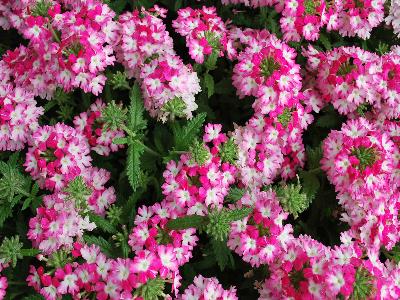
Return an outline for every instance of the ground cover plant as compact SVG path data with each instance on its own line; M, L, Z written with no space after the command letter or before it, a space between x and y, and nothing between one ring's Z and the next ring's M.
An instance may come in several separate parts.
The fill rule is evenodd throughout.
M233 0L210 1L189 0L0 0L0 299L141 299L145 300L168 299L400 299L400 2L377 0Z

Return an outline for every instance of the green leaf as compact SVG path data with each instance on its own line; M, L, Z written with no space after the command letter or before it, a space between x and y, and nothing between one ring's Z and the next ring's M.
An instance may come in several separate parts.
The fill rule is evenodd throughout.
M307 164L307 166L309 170L316 169L320 167L320 162L322 158L323 154L322 148L321 145L315 148L312 148L308 146L306 146Z
M22 299L25 300L44 300L43 296L42 296L38 294L34 294L26 296Z
M207 89L207 94L209 99L214 93L214 80L213 76L208 73L207 72L204 76L204 82Z
M187 151L195 138L196 138L200 131L206 118L206 114L204 113L199 114L191 120L188 121L186 125L182 128L177 126L173 127L174 134L175 140L175 150L183 151Z
M93 244L99 246L102 252L109 257L113 257L113 249L114 249L113 245L102 237L101 236L97 236L85 235L83 237L86 244L91 245Z
M329 112L317 119L316 124L318 127L325 128L333 128L337 127L340 123L340 119L337 114L336 112Z
M156 277L156 278L148 280L145 284L141 285L134 293L135 296L139 296L140 297L144 300L156 300L164 298L165 294L164 293L165 284L165 280L162 279L158 277Z
M228 202L234 203L238 201L245 195L246 191L246 189L242 189L237 187L234 187L230 188L229 192L225 199Z
M38 249L32 248L28 249L21 249L21 254L25 257L34 257L42 252Z
M91 222L95 223L98 228L108 233L112 234L117 232L116 228L112 225L113 224L102 217L92 213L88 213L89 218Z
M234 93L234 89L232 85L232 81L230 77L226 78L225 78L215 84L215 93L219 95L227 95L232 94Z
M317 176L315 174L308 172L304 171L300 171L299 175L301 180L302 186L302 191L306 193L309 198L309 199L313 199L318 191L320 186L320 183Z
M120 14L122 12L126 5L128 1L126 0L113 0L110 4L111 9L112 9L118 14Z
M130 103L128 115L128 128L134 132L137 132L142 130L146 128L147 124L147 123L143 116L144 112L144 106L142 98L141 93L140 87L138 81L135 81L135 83L132 88L129 95L130 99Z
M177 11L182 7L182 4L183 0L175 0L175 4L174 8L176 12Z
M330 41L327 36L323 33L320 33L319 41L320 41L323 46L324 46L326 50L331 50L332 48L331 42Z
M230 223L236 221L241 220L246 217L252 212L253 208L249 207L244 207L244 208L229 210L228 210L223 214L226 221Z
M182 230L190 228L195 228L200 229L205 223L207 219L207 217L195 215L188 215L190 216L186 216L179 218L170 220L167 224L167 228L171 230Z
M232 254L230 250L227 246L227 245L226 241L221 241L213 239L211 239L211 244L215 258L216 261L221 271L224 271L228 264L233 268L234 266L234 262Z
M213 50L211 54L208 57L205 62L205 67L206 65L207 70L214 70L216 69L216 65L219 55L219 51L215 50Z
M113 139L112 143L118 145L123 145L128 143L128 139L125 137L117 137Z
M141 178L143 174L140 165L141 167L141 157L144 152L144 150L143 146L139 143L135 141L133 141L129 146L128 150L127 167L127 174L129 182L134 192L135 191L136 191L139 186L141 182Z

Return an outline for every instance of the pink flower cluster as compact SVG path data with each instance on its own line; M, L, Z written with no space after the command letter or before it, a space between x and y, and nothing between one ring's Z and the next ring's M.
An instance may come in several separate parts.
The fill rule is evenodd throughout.
M391 52L381 57L377 55L356 47L340 47L326 53L319 52L310 46L304 53L308 58L308 66L310 71L316 73L315 85L322 98L323 103L331 102L334 107L342 114L350 116L356 115L359 110L363 113L369 110L376 115L382 115L378 118L396 118L400 117L399 100L400 87L398 81L399 64L400 60L398 54Z
M389 13L385 19L386 23L387 24L392 26L393 28L394 33L397 34L398 37L400 33L400 2L397 0L391 0L390 2L390 6Z
M114 138L119 138L124 137L124 132L121 130L115 130L105 129L103 124L101 120L102 114L102 110L105 106L101 99L97 99L90 107L87 112L83 112L78 116L75 117L73 121L76 129L80 132L84 134L87 139L92 151L94 151L100 155L108 156L111 152L115 152L124 147L120 145L113 144Z
M140 299L132 294L133 289L142 286L140 278L150 276L155 264L161 265L154 255L148 251L144 251L133 259L128 258L124 259L120 258L114 259L107 258L96 245L89 246L78 243L74 243L73 255L78 260L79 258L81 262L74 261L56 269L54 273L45 272L44 268L31 266L30 274L27 280L29 284L47 300L54 300L58 299L64 295L70 295L75 299L80 299L84 294L92 293L96 295L96 299L102 300L111 299L125 299L129 300ZM152 270L146 270L151 264Z
M240 178L246 186L256 187L271 184L279 174L283 179L294 178L298 167L304 166L305 156L302 138L302 134L314 118L307 112L300 103L290 109L286 108L281 114L273 117L257 115L252 117L244 127L238 127L233 134L235 142L238 146L238 162Z
M32 242L33 246L41 250L44 255L49 255L62 248L66 250L71 250L74 240L81 240L85 231L91 231L97 226L90 221L88 216L82 217L73 200L66 199L67 195L59 193L43 197L43 206L37 209L37 215L30 220L29 225L30 229L27 235Z
M285 2L284 0L221 0L222 4L228 5L231 4L243 4L247 6L250 6L254 8L261 7L269 7L273 6L280 13L283 9Z
M242 220L238 221L232 223L228 243L229 248L241 256L244 261L248 262L254 267L258 267L262 265L268 264L277 259L283 254L286 249L286 244L293 238L292 234L292 228L291 224L283 225L289 214L283 211L275 194L272 190L266 191L252 190L243 197L240 201L241 205L254 207L253 212L248 216Z
M195 100L195 96L201 90L196 72L192 70L191 66L185 65L177 55L173 49L173 43L160 17L164 17L167 11L156 6L148 11L142 9L141 11L137 10L132 13L126 13L120 16L120 32L121 38L117 48L118 59L126 68L130 76L133 76L140 80L143 93L145 107L149 112L151 116L163 121L177 117L181 117L192 118L192 113L197 107Z
M149 207L143 207L139 209L135 221L135 226L130 234L128 243L138 258L142 257L144 261L137 266L142 273L138 279L140 283L144 284L148 279L153 279L157 276L164 278L174 279L179 274L178 268L188 262L192 255L192 251L199 238L195 235L196 230L192 228L178 231L168 229L166 225L169 220L180 216L185 215L185 210L180 209L175 203L169 203L167 200Z
M38 122L39 117L43 114L44 109L42 107L38 107L33 94L20 87L15 87L10 81L10 71L5 64L4 61L0 61L0 150L4 150L13 151L22 149L31 137L32 132L36 130L39 125Z
M256 97L253 107L256 113L266 114L282 107L289 106L296 102L298 94L301 88L300 66L295 63L296 52L274 36L272 35L264 39L253 40L238 57L238 63L234 66L232 78L233 84L236 88L239 97L252 96Z
M370 251L378 251L382 245L390 250L399 240L400 225L398 211L400 205L399 200L400 166L399 162L400 152L398 145L398 139L400 135L398 124L388 122L383 129L363 118L355 119L345 123L340 131L332 131L323 144L324 156L321 162L321 167L327 174L328 178L334 185L338 195L339 202L345 210L341 219L349 224L353 235L361 240Z
M377 27L384 19L384 0L378 0L374 1L368 0L350 0L346 1L316 0L291 0L287 1L255 0L222 0L222 4L237 4L242 3L248 6L258 7L274 5L277 12L282 12L280 23L283 34L284 41L294 41L298 42L303 38L307 40L314 41L319 38L321 28L325 26L328 31L337 30L341 35L350 37L357 36L363 39L369 38L373 28ZM396 3L391 7L391 16L387 17L386 21L393 24L396 31L397 25L394 16L396 9Z
M17 11L17 17L12 18L13 26L20 31L25 38L29 40L28 47L21 46L13 51L8 51L4 59L11 71L15 83L42 97L51 98L56 88L60 87L67 91L77 88L97 95L102 91L106 78L102 73L106 67L114 64L113 46L115 42L117 25L113 20L115 13L107 6L95 0L79 1L69 3L48 2L48 11L35 12L35 6L39 3L24 3L21 9Z
M45 188L51 190L59 191L77 176L83 173L86 168L91 166L91 158L89 155L90 149L86 138L82 133L71 127L58 122L55 126L47 126L39 127L31 136L30 147L29 147L24 166L26 171L29 172L33 179L37 180L41 188Z
M232 41L228 38L226 26L220 17L216 13L216 7L203 7L200 9L185 8L178 11L178 18L173 21L173 26L179 35L186 37L186 42L191 58L195 60L197 63L202 64L208 56L215 55L218 57L223 56L225 51L230 59L235 58L236 52L232 45Z
M177 297L178 300L197 300L204 299L227 300L237 300L238 298L236 295L236 287L230 287L229 290L225 290L215 277L210 278L206 278L200 275L193 278L193 284L189 285L187 289L182 294Z
M178 163L172 160L167 165L163 175L165 182L162 186L163 193L168 202L173 202L189 214L206 215L209 208L215 208L222 209L224 198L228 194L229 188L235 181L237 170L235 166L228 162L224 162L221 158L221 148L222 144L227 142L228 138L224 133L221 133L222 126L218 124L208 124L205 128L205 133L203 137L204 144L204 149L208 156L206 161L201 164L196 162L190 154L182 154Z

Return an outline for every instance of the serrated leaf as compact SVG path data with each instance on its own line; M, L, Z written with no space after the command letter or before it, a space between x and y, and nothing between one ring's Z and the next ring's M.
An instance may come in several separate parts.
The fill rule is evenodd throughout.
M167 226L168 229L173 230L182 230L190 228L195 228L199 229L203 226L207 219L207 217L200 216L196 215L188 215L190 216L186 216L168 221Z
M227 267L229 263L231 267L234 267L234 262L232 254L230 250L227 246L227 245L226 241L221 241L213 239L211 239L211 243L215 259L221 271L224 271L226 267Z
M31 248L29 249L21 249L21 254L25 257L33 257L41 253L41 251L37 249Z
M316 169L320 167L320 162L322 158L323 154L322 148L321 146L314 148L308 146L306 147L307 161L307 166L309 170L314 169Z
M91 245L93 244L99 246L102 252L106 255L110 257L113 257L113 249L114 249L113 245L103 238L104 237L98 236L84 235L83 237L86 244Z
M117 137L113 139L112 143L118 145L123 145L128 143L128 139L124 137Z
M204 83L207 89L207 95L209 99L214 93L214 85L215 85L213 76L208 73L207 72L204 76Z
M215 93L219 95L228 95L233 93L234 91L234 89L232 85L232 81L230 77L229 78L225 78L215 84Z
M142 145L134 141L129 145L128 149L127 166L127 174L129 182L134 192L139 187L141 180L142 173L141 168L141 157L144 152L144 149Z
M182 2L184 1L180 0L175 0L175 4L174 7L175 11L178 11L182 6Z
M146 128L147 124L147 123L143 116L144 112L144 106L140 88L139 83L136 81L131 89L129 97L130 97L130 103L128 115L128 128L134 132L137 132Z
M216 65L219 55L219 51L213 50L211 54L208 57L205 62L205 66L207 69L208 70L214 70L216 69Z
M236 221L241 220L246 217L252 212L253 208L247 207L243 208L230 210L228 210L224 213L224 217L226 221L230 223Z
M318 127L325 128L333 128L339 125L340 124L340 120L335 112L330 112L322 116L317 119L316 124Z
M109 2L112 2L109 4L110 8L116 12L118 14L120 14L124 9L128 1L126 0L114 0Z
M309 198L309 199L313 199L318 191L320 186L320 183L317 176L313 173L308 172L304 171L300 171L299 176L301 180L302 190L305 194L306 193Z
M33 295L24 296L26 297L22 298L24 300L44 300L43 296L42 296L38 294L31 294Z
M102 217L94 214L93 213L89 213L88 215L91 222L95 223L97 227L105 232L112 234L117 232L116 227L115 229L114 225Z
M206 113L201 113L192 119L188 121L186 125L182 128L175 125L173 128L175 140L175 150L183 151L187 151L195 138L196 138L200 131L206 118Z
M319 40L323 46L324 46L326 50L331 50L332 48L331 42L330 41L327 36L323 33L320 33Z
M246 189L242 189L237 187L234 187L230 188L229 192L225 199L226 201L234 203L238 201L245 195L246 191Z

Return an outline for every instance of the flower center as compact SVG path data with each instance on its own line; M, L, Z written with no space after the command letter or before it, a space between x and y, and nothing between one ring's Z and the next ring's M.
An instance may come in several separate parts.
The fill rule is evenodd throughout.
M304 2L305 12L306 15L315 15L317 11L316 9L319 5L320 7L320 1L309 0L305 0Z
M366 167L370 167L371 166L376 162L378 157L375 149L373 148L368 148L361 146L359 148L355 148L352 152L352 155L356 156L359 161L359 169L364 170L365 170Z
M172 241L172 240L167 231L168 230L161 229L163 228L158 228L158 232L157 234L156 241L161 245L167 245L173 242Z
M285 108L283 112L277 117L279 123L280 123L286 128L291 120L292 116L292 112L291 109L287 108Z
M362 0L355 0L354 3L356 8L364 8L364 1Z
M353 59L351 57L350 59L343 63L342 63L337 72L337 75L340 76L344 76L352 72L356 67L353 63Z
M298 270L300 271L294 270L289 273L289 275L290 281L293 287L297 290L299 290L300 286L300 282L304 281L305 279L303 272L303 270Z
M261 72L262 75L267 78L271 76L272 75L274 71L279 70L280 66L274 59L275 58L268 56L270 57L263 59L260 66Z
M50 149L45 149L47 150L43 152L40 156L46 160L46 162L54 162L57 158L54 153L54 150Z

